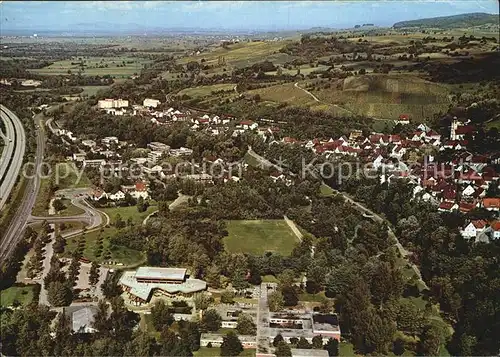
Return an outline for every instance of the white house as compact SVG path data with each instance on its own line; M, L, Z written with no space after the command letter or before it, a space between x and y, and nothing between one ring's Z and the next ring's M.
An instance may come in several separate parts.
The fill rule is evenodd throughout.
M486 228L487 222L483 220L474 220L476 221L471 221L461 232L462 236L467 239L474 238Z
M123 200L125 197L125 193L120 190L115 193L109 194L108 197L109 199L114 201Z

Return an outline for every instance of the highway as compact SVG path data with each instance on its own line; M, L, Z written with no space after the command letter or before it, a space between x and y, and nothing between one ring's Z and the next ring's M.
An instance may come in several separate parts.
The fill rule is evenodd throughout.
M27 183L25 191L21 201L18 206L15 217L8 228L6 234L1 238L0 247L0 264L5 261L21 239L22 239L24 230L31 215L31 212L37 196L40 186L40 175L36 174L31 178L27 178ZM45 138L43 130L38 129L42 126L38 126L35 131L36 139L36 146L35 167L37 168L41 167L44 154ZM7 108L2 106L2 111Z
M17 116L4 106L0 105L0 112L2 120L5 124L6 132L2 137L4 138L5 144L0 163L0 210L2 210L6 202L15 183L21 168L25 151L26 141L26 137L24 129L21 122Z

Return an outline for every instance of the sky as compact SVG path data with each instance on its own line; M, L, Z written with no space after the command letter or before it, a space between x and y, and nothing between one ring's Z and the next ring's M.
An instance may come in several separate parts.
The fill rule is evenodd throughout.
M472 12L499 13L498 0L447 0L420 0L406 1L392 0L386 1L378 0L366 1L357 1L3 1L0 5L0 30L18 30L22 29L45 30L69 30L77 28L83 24L98 23L102 28L107 26L119 30L138 28L188 28L242 30L270 30L303 29L318 27L343 28L365 23L373 23L379 26L392 26L395 22L428 17L444 16Z

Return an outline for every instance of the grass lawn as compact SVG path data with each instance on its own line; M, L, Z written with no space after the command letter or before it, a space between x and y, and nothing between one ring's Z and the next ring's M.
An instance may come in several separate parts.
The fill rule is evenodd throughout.
M196 357L216 357L220 356L220 353L221 349L217 347L211 347L213 348L205 347L199 347L201 348L197 351L193 351L193 355ZM245 349L244 351L239 354L239 356L248 357L253 357L257 354L255 349Z
M35 216L44 216L48 215L48 204L50 201L49 179L45 178L40 180L40 186L37 197L35 203L33 207L32 214Z
M57 164L56 169L57 174L56 179L59 177L59 182L56 181L60 189L71 188L82 188L92 186L89 180L83 172L76 167L74 163L70 162L66 163L67 162Z
M262 278L262 282L271 283L277 283L279 282L277 278L273 275L265 275L260 278Z
M31 303L33 299L34 291L34 286L13 286L5 290L0 291L0 305L3 307L7 307L12 305L16 301L24 305Z
M61 200L64 205L66 208L58 212L57 215L62 216L68 216L79 215L84 213L86 212L82 209L73 205L69 199L65 198Z
M289 255L297 241L296 237L284 220L231 220L226 222L229 235L224 240L226 250L232 253L246 253L258 255L264 254L265 252L270 251L284 255Z
M326 299L327 299L324 293L325 292L320 292L316 294L303 293L299 294L299 301L316 302L322 302Z
M339 345L339 356L344 357L350 357L355 356L353 344L345 342L340 342Z
M130 219L133 224L142 224L143 219L156 210L156 206L152 205L144 212L138 213L136 206L124 207L105 208L100 210L108 214L111 220L111 226L102 228L102 229L85 234L85 247L83 253L83 257L93 261L104 262L104 252L110 250L111 260L126 266L136 265L142 262L145 258L143 253L139 251L122 246L115 246L110 248L109 239L119 231L113 225L117 214L120 214L122 220L126 222ZM67 244L64 255L69 256L77 247L77 243L80 237L74 237L67 240ZM103 237L103 248L101 256L97 256L95 247L100 237Z
M329 197L334 195L334 190L329 186L324 183L322 183L320 187L320 196L323 197Z

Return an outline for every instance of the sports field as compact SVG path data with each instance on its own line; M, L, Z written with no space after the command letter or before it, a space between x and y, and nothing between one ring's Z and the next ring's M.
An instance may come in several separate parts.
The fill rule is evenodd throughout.
M292 231L284 220L231 220L226 222L229 235L224 240L226 250L232 253L247 253L256 255L260 255L269 251L286 255L290 254L298 240Z

